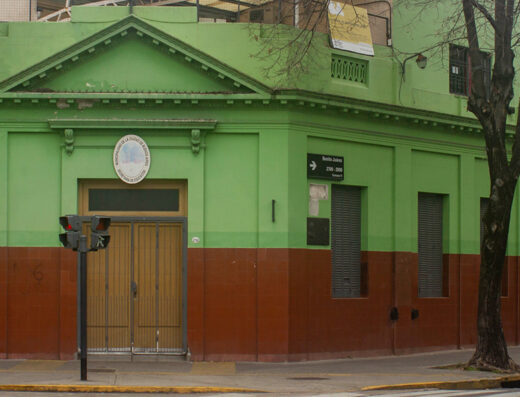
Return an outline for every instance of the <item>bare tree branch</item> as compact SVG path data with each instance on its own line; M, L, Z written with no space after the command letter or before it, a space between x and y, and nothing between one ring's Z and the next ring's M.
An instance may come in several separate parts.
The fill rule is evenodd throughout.
M495 20L486 8L480 3L476 0L472 0L472 2L473 6L479 10L486 18L496 31L498 31L498 28L496 24Z
M480 51L478 35L473 5L474 1L472 0L462 0L463 6L463 11L464 15L471 62L471 70L474 71L474 79L468 99L468 108L480 118L485 118L485 112L482 112L482 108L481 105L486 96L483 75L479 62L482 56Z
M511 42L511 38L513 29L514 11L514 0L507 0L506 8L505 27L505 35L504 39L505 41L505 45L509 46L510 48Z
M503 40L505 36L505 29L506 29L505 25L506 19L505 0L495 0L495 18L499 24L495 38L495 50L498 55L496 56L502 56L504 47L504 43Z

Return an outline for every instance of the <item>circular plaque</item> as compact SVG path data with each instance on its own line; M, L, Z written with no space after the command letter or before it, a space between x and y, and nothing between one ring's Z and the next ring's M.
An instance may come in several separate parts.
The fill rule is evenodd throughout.
M134 184L138 183L144 179L149 171L151 158L149 148L142 138L136 135L126 135L119 140L114 148L113 159L114 169L121 180L129 184Z

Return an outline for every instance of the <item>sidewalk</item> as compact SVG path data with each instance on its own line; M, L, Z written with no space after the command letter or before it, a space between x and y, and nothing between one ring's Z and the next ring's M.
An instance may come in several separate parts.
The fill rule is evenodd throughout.
M500 387L498 379L506 375L484 372L449 369L436 369L432 367L461 363L468 360L474 350L458 350L412 355L375 358L331 360L293 363L189 362L177 357L121 356L88 356L88 381L80 382L80 361L32 360L0 360L0 391L5 390L19 391L24 390L65 392L74 391L108 392L112 391L143 392L157 391L190 393L203 392L248 392L295 393L301 394L351 392L376 388L382 386L388 388L425 387L454 389ZM520 363L520 347L510 347L510 355ZM515 374L511 379L520 379Z

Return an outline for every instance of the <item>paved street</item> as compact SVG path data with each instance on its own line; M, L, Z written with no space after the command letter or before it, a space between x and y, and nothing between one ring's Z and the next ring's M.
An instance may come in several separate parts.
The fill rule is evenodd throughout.
M0 396L56 396L100 395L118 391L117 395L150 395L146 393L178 394L216 396L263 396L267 393L277 396L332 396L336 397L397 396L417 397L428 396L442 397L491 396L520 396L520 390L500 388L506 384L511 387L519 387L520 374L510 375L453 369L453 364L467 362L473 350L455 350L413 355L283 363L234 362L191 362L178 357L122 356L90 356L88 363L88 382L80 381L80 361L38 360L0 360ZM520 363L520 347L512 347L509 352L516 361Z
M316 396L323 397L419 397L513 397L520 396L520 389L494 389L492 390L480 390L476 391L445 390L401 391L383 392L355 392L312 394L305 393L277 394L275 396L284 397L297 397L295 396L310 397ZM189 394L186 396L219 397L242 397L265 396L265 393L232 393L202 394L198 393L196 394ZM39 392L5 392L0 394L3 397L49 397L49 393ZM52 396L61 397L105 396L108 394L102 393L82 393L78 395L78 393L52 393ZM118 393L114 396L137 397L141 397L150 396L150 394L134 393ZM162 394L161 392L160 396L176 396L177 394L170 393Z

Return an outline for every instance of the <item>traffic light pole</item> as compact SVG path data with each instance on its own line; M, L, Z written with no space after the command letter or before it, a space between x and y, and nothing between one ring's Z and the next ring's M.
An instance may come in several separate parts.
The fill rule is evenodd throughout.
M79 287L78 301L79 311L79 321L78 325L79 333L79 351L81 366L81 381L87 381L87 252L106 248L110 241L110 236L107 231L112 219L108 217L94 215L90 218L91 226L91 246L87 248L87 236L81 233L83 220L77 215L66 215L59 218L59 223L66 232L59 234L59 239L64 247L79 252L79 267L78 271Z
M81 282L80 289L80 350L81 372L81 381L87 381L87 254L88 250L87 245L87 238L85 235L81 235L79 239L79 245L78 250L80 257L80 278Z

